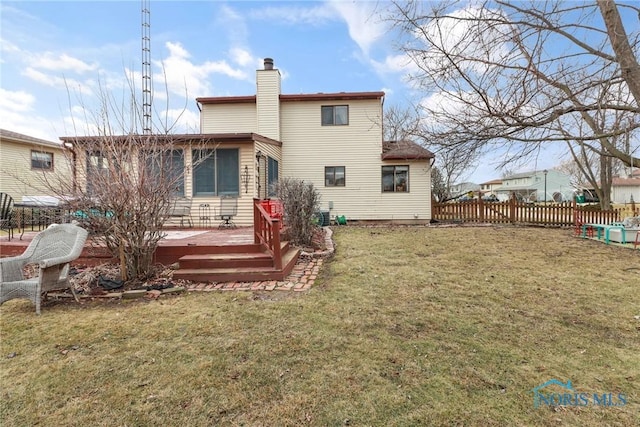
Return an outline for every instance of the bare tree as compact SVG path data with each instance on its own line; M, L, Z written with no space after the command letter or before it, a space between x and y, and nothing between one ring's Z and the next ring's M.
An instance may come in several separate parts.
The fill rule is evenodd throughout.
M413 138L418 135L419 131L420 115L418 110L409 107L403 108L396 106L392 106L385 109L383 117L383 136L386 141L400 141Z
M99 96L99 107L94 111L81 100L81 116L77 123L87 135L62 137L73 169L73 178L69 180L44 177L49 191L65 201L71 213L72 218L80 222L91 231L94 241L104 244L116 259L120 259L121 273L124 280L149 277L153 272L153 256L160 241L164 236L163 227L170 217L176 198L184 195L184 178L194 170L208 155L189 161L190 148L209 153L215 146L215 142L197 134L171 134L174 124L161 120L155 120L155 134L142 134L141 109L136 97L134 88L131 84L129 98L117 101L112 92L102 90Z
M636 19L640 9L636 4L599 0L595 2L511 2L499 1L482 3L397 1L390 18L404 33L401 47L413 69L409 76L414 85L427 96L421 101L423 134L450 145L476 149L503 148L509 152L501 166L537 153L543 145L556 142L571 142L605 157L616 158L626 164L638 164L639 159L630 155L635 150L621 150L615 138L636 133L640 125L640 69L635 53L638 49L640 33L637 24L631 34L625 31L619 11L623 7Z
M421 123L421 118L418 110L407 108L391 107L385 111L383 125L385 140L400 140L409 139L432 151L436 156L434 165L432 169L432 190L438 201L446 201L450 196L449 190L453 184L474 168L481 154L478 149L469 149L464 146L449 143L445 140L432 138L432 134L426 132Z
M164 227L171 215L176 199L184 196L184 176L192 171L185 167L185 147L199 147L212 142L203 140L194 135L150 135L130 134L126 135L103 135L63 138L74 158L75 170L73 180L50 183L50 188L66 201L73 218L91 231L94 241L105 244L115 258L120 259L123 279L146 278L153 272L153 256L160 241L164 236Z
M450 186L447 185L446 181L443 176L438 167L434 165L431 170L432 195L437 201L441 202L449 199L450 195Z

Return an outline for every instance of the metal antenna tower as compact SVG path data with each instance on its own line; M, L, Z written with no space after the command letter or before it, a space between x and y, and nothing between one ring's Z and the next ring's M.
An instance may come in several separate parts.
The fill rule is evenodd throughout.
M152 91L151 66L150 39L150 11L149 0L141 0L142 4L142 102L143 134L148 135L152 133L151 115Z

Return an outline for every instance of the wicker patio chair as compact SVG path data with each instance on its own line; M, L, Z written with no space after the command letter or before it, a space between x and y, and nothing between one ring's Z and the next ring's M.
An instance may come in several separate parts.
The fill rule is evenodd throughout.
M12 210L13 204L13 199L10 195L6 193L0 192L0 230L7 230L8 234L8 240L12 240L13 232Z
M85 229L74 224L53 224L43 231L37 234L22 255L0 259L0 305L8 300L18 298L28 298L36 305L36 313L40 315L41 296L49 291L56 289L70 288L75 299L79 301L73 288L70 284L68 275L70 263L79 257L83 249L88 233ZM23 273L23 268L30 263L39 266L39 273L37 277L25 279Z

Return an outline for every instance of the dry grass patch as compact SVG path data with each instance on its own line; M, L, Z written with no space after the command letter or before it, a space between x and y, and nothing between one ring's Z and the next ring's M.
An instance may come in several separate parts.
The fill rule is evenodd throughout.
M42 316L36 317L29 302L11 301L2 305L0 360L2 383L0 415L6 425L318 425L581 425L636 425L640 408L640 319L640 269L640 253L571 237L570 231L503 227L479 228L374 228L343 227L336 230L337 253L311 291L303 294L199 293L145 303L88 305L52 304L44 307ZM620 407L534 407L530 390L552 378L572 382L577 392L625 393L628 404Z

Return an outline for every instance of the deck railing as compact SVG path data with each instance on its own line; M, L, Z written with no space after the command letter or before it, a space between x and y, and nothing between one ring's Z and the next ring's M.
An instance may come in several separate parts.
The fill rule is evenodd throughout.
M254 242L257 244L262 244L273 258L274 262L274 268L278 270L282 269L282 259L280 233L281 231L280 220L271 216L260 203L261 199L254 199Z
M472 223L511 223L559 226L573 226L578 219L583 223L608 224L622 220L622 209L615 209L603 211L589 206L580 206L573 202L538 204L518 202L514 199L503 202L489 202L478 199L459 202L432 203L432 218L438 221Z

